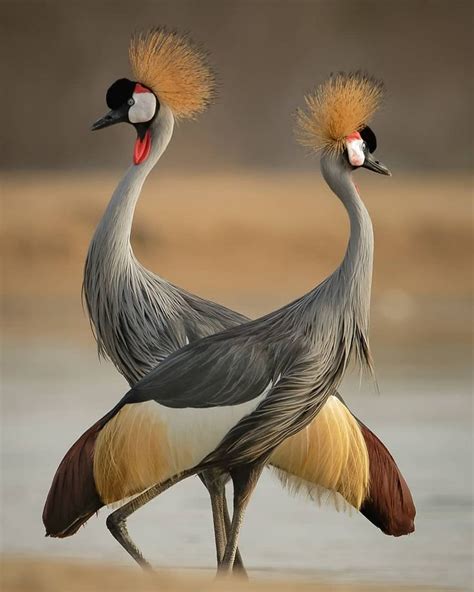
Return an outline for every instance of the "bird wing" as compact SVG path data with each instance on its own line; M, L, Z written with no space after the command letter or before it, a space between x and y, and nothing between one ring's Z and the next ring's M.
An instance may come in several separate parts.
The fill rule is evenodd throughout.
M224 463L227 468L251 462L257 459L268 459L276 446L306 426L320 411L329 397L336 394L336 389L342 378L346 360L342 343L340 345L332 363L328 364L326 360L319 355L313 353L303 339L281 342L282 347L276 347L275 358L280 363L277 378L273 380L270 391L259 403L252 413L246 415L226 434L217 448L200 463L200 467L204 468Z
M240 405L260 396L274 380L274 369L272 365L272 358L266 345L254 336L233 335L232 329L222 334L214 335L193 343L172 354L133 387L122 404L154 400L164 406L174 408L203 408Z

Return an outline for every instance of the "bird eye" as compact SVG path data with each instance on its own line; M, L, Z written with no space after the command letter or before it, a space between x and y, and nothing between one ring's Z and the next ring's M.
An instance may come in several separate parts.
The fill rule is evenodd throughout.
M135 100L133 98L129 98L131 99L128 99L127 103L130 107L131 106L135 104Z
M366 142L363 142L361 148L362 146L362 150L365 152L367 148Z

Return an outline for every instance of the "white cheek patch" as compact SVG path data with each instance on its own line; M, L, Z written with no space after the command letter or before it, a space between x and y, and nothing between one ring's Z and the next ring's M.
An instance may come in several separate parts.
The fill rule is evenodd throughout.
M142 123L150 121L154 116L156 108L156 98L153 93L149 92L145 93L142 92L138 93L133 93L133 98L135 102L130 108L128 114L129 121L132 123Z
M349 161L352 166L356 166L358 167L363 165L365 161L365 155L363 150L363 146L364 142L360 137L356 139L346 139L346 143Z

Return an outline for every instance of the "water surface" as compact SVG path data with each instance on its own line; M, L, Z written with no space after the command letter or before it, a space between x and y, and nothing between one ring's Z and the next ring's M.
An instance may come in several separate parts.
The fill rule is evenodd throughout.
M288 495L269 471L264 474L248 510L241 538L241 549L249 569L298 574L318 580L423 584L470 589L472 578L473 523L472 514L472 402L470 376L466 369L466 349L437 350L425 349L386 351L378 364L379 396L368 382L361 385L354 376L345 381L342 392L354 412L382 439L394 455L412 490L417 508L416 533L399 539L386 536L355 511L352 516ZM104 523L107 512L103 510L72 538L61 540L46 539L41 521L42 506L55 469L69 445L126 392L126 384L108 363L98 364L92 348L75 346L15 345L3 349L2 472L1 530L3 551L75 557L130 563L129 558L108 533ZM171 489L130 518L130 532L148 558L157 566L208 567L215 565L208 495L195 477Z

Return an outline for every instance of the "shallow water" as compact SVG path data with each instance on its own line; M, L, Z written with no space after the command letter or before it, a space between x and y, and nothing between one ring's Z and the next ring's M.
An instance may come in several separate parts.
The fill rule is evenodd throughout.
M268 470L263 476L248 511L241 537L241 548L248 569L303 575L320 580L360 582L393 582L469 589L472 584L473 519L472 510L472 396L466 349L435 350L426 349L386 351L377 366L380 397L369 383L359 387L358 378L348 378L341 390L352 410L377 433L394 455L411 488L417 507L416 533L399 539L385 536L359 514L336 513L332 508L319 508L310 500L288 496ZM18 344L4 348L3 355L1 548L6 552L67 556L131 563L125 553L106 531L104 511L71 539L55 540L45 538L41 518L42 507L53 474L66 449L89 425L110 408L125 391L127 386L108 363L98 364L92 348L75 346L22 346ZM131 517L130 532L152 564L163 566L209 567L215 565L208 496L199 481L193 478L172 489Z

